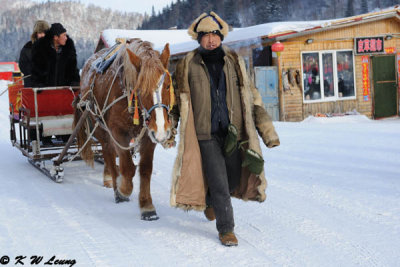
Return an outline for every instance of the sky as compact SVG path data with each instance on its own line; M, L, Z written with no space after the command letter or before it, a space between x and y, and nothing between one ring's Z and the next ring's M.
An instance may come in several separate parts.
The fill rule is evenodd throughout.
M111 0L113 1L107 0L75 0L78 2L97 5L106 8L110 8L114 10L124 11L129 12L136 12L144 14L145 12L149 15L151 14L152 6L154 6L156 14L163 9L166 5L170 5L175 0ZM47 0L32 0L38 2L47 2ZM49 1L55 1L51 0Z

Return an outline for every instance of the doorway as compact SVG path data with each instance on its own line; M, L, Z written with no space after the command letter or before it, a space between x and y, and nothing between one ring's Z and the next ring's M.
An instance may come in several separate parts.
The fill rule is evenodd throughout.
M279 109L278 86L278 70L276 66L270 66L266 67L254 67L255 73L255 84L261 95L264 106L268 113L271 117L273 121L279 121Z
M374 118L382 118L387 117L394 116L398 114L397 105L397 98L398 100L397 91L396 68L396 63L394 54L387 56L378 56L372 57L373 80L374 90Z

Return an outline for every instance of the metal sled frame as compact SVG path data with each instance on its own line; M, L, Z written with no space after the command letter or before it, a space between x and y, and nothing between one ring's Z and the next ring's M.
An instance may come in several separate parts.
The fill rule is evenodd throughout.
M80 87L48 87L44 88L31 88L34 92L35 110L34 124L32 124L31 111L28 109L20 108L18 112L18 118L14 118L14 106L10 103L11 110L10 113L10 138L12 145L21 151L23 155L27 157L29 163L57 183L63 182L64 172L64 168L60 165L64 162L70 161L72 157L74 161L82 159L77 155L78 151L75 138L79 130L89 113L88 110L84 112L77 123L75 128L72 132L67 142L61 141L53 143L49 145L45 144L41 144L41 131L43 131L41 123L39 122L37 98L38 91L51 90L59 90L63 89L78 90ZM95 160L102 163L102 154L101 147L98 142L94 142L93 149L95 153ZM19 128L19 139L17 139L16 132L16 123ZM31 134L33 130L36 136L36 140L31 140ZM45 162L50 160L54 163L47 167Z

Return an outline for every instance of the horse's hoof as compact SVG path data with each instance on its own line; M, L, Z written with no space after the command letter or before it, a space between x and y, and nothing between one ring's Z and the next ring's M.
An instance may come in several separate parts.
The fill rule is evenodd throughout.
M124 196L117 190L114 191L115 201L117 203L123 202L127 202L129 201L129 197Z
M113 186L113 181L112 180L108 180L103 182L104 187L108 188L112 188Z
M158 220L159 218L156 212L157 211L146 211L141 214L141 219L147 221L149 221Z

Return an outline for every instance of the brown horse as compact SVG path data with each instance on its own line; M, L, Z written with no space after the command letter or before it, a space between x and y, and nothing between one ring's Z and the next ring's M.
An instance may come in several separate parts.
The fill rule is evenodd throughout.
M106 50L101 50L88 59L82 71L81 78L81 94L82 98L77 105L74 122L76 126L83 109L79 107L86 103L85 108L90 110L90 114L84 126L80 128L77 138L79 146L82 150L81 156L88 164L93 166L93 153L90 142L90 132L101 143L104 160L103 182L105 186L113 187L115 202L128 201L133 189L133 179L136 169L132 159L132 140L139 146L134 146L139 150L140 156L139 168L140 174L140 185L139 202L142 220L155 220L159 218L153 205L150 190L150 183L153 165L153 157L156 143L163 143L171 137L171 124L169 118L169 109L174 97L173 92L170 76L167 69L170 53L168 44L166 44L161 54L151 48L151 44L137 39L133 39L122 45L114 61L104 73L97 73L94 68L95 60L105 55ZM117 155L119 159L119 170L116 163ZM138 112L142 112L142 116L138 116ZM132 102L132 107L127 105ZM136 118L137 123L133 124ZM132 113L132 109L137 111Z

